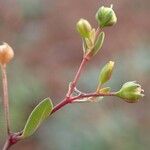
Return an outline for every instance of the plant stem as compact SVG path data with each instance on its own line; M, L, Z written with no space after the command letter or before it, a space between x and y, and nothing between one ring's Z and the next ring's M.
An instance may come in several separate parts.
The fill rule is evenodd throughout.
M69 98L66 98L63 100L54 107L51 113L52 114L60 109L64 106L68 104L69 102L70 104L70 102Z
M76 74L75 77L69 86L69 88L65 98L63 99L65 100L63 100L54 107L51 113L51 114L57 111L63 107L64 106L68 104L69 103L71 103L71 98L70 98L72 93L74 90L76 86L77 82L78 81L82 70L88 60L86 56L82 59L82 61Z
M6 65L4 64L5 65L1 65L2 74L2 78L3 90L3 100L4 114L6 122L7 132L8 136L10 133L10 120L9 111L9 107L8 92L7 78L6 69Z
M73 80L69 89L66 96L69 97L71 96L72 92L73 92L75 87L76 87L77 81L78 81L81 74L81 72L83 68L88 60L86 56L82 59L82 61L76 74L74 80Z
M21 135L20 131L19 133L12 133L7 137L6 141L2 150L7 150L12 146L17 143L20 139L17 137Z
M65 98L63 99L65 100L63 100L54 107L51 113L52 114L60 109L66 105L70 103L72 103L75 101L73 100L79 99L91 97L106 96L113 96L116 94L114 93L106 93L108 94L100 93L90 93L86 94L82 93L80 95L73 97L71 97L71 95L75 88L78 80L79 80L80 75L83 68L88 60L87 57L88 59L88 55L84 57L75 76L74 80L72 81L70 85L67 93Z
M6 141L2 150L8 150L9 149L11 145L10 144L9 137Z
M74 97L66 98L56 105L53 109L51 113L52 114L60 109L66 105L70 103L76 102L75 101L75 100L80 99L92 97L107 96L115 96L115 93L111 92L113 93L106 93L108 94L101 93L97 94L99 93L94 93L82 94L82 93L79 95Z
M73 102L75 101L73 100L86 98L93 97L106 96L115 96L115 92L111 92L113 93L104 93L106 94L102 93L94 93L82 94L71 98L70 101Z

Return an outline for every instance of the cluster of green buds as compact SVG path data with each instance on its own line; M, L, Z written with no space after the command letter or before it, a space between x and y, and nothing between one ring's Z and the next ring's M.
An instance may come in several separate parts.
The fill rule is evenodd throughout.
M121 88L120 90L116 92L112 92L112 95L115 96L119 97L120 98L129 103L134 103L140 101L138 100L144 96L143 91L144 93L144 91L139 84L134 81L129 81L131 82L126 82ZM110 90L111 90L110 87L107 87L101 88L103 84L104 84L110 80L114 66L114 62L111 61L107 63L101 70L99 76L98 83L100 84L98 84L96 92L99 93L103 94L107 94L111 93Z
M82 37L83 45L84 56L88 54L90 57L96 54L98 50L99 49L100 49L104 40L104 32L101 32L98 38L96 40L96 32L95 28L92 28L90 24L87 20L83 19L80 19L77 23L76 27L78 32L79 32L80 36Z
M102 31L99 30L101 30L105 27L114 25L117 21L117 17L116 17L115 13L112 8L112 4L111 7L103 7L105 6L100 7L96 14L96 19L99 25L97 29L97 31L94 27L93 29L91 25L86 19L83 19L83 18L78 21L76 26L77 30L79 33L82 39L84 55L85 56L89 59L93 56L97 54L97 53L102 47L104 41L105 35L106 34Z
M98 23L98 27L97 29L93 28L92 27L90 23L85 19L81 19L77 22L76 26L77 30L80 35L82 39L83 46L84 56L85 57L89 59L96 55L98 51L102 48L103 42L104 42L105 34L103 31L103 28L115 25L117 21L117 18L115 13L113 9L113 5L109 6L111 7L105 7L103 6L99 8L95 16L96 20ZM142 93L143 91L141 88L141 86L135 82L128 82L123 85L121 89L117 92L111 92L111 91L110 87L102 87L104 84L110 80L113 70L114 66L114 62L113 61L109 61L102 69L100 72L98 80L98 85L96 89L96 93L107 94L113 93L113 95L121 98L127 102L137 102L140 98L144 96Z

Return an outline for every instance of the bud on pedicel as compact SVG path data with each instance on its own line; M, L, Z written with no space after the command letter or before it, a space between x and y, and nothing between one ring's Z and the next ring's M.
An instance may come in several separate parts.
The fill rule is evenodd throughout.
M96 20L97 20L99 25L100 25L101 28L114 25L115 23L116 25L117 19L116 15L112 8L112 4L110 7L103 7L105 6L100 7L96 14Z
M137 102L138 100L144 96L145 95L141 93L144 92L144 91L139 84L138 85L135 81L131 81L126 83L122 86L122 88L116 93L116 97L117 96L124 99L126 102L133 103Z
M106 64L102 69L99 75L99 83L102 84L106 83L111 77L114 66L114 62L112 61L108 61L110 62Z
M13 49L6 43L2 43L4 44L0 45L0 64L2 65L6 64L13 58L14 54Z
M79 32L80 35L85 38L89 38L90 37L90 33L92 29L91 25L90 24L87 20L83 19L80 19L77 23L76 27L78 32Z
M97 92L101 93L106 94L110 93L111 88L110 87L106 87L101 89Z

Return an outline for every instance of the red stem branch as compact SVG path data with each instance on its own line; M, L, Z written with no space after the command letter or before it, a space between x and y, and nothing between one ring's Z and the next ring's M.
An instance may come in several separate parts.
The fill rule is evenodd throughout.
M87 94L82 94L71 98L70 101L73 102L78 99L80 99L92 97L106 96L115 96L115 93L89 93Z
M2 150L7 150L21 139L18 138L19 135L20 137L20 133L10 133L10 135L8 136L6 141Z
M51 113L52 114L60 109L66 105L70 103L72 103L76 101L74 100L80 99L92 97L107 96L115 96L115 93L106 93L108 94L101 93L97 94L99 93L89 93L87 94L82 94L74 97L66 98L54 107Z
M77 72L73 81L72 81L68 91L66 97L70 97L72 93L73 92L75 87L76 87L77 81L78 81L81 74L81 72L83 69L83 68L88 60L87 57L84 57L81 63Z
M63 100L54 107L51 113L51 114L57 111L69 103L71 103L71 95L74 90L76 86L77 82L78 81L81 74L81 72L83 68L88 60L86 57L86 55L82 60L82 61L76 74L74 79L71 83L69 87L68 91L65 98L63 99L65 100Z
M65 100L63 100L54 107L51 113L52 114L60 109L66 105L70 103L74 102L74 100L79 99L91 97L106 96L113 96L116 94L114 93L106 93L108 94L100 93L91 93L85 94L81 93L80 95L73 97L71 97L71 95L75 88L78 80L79 80L80 75L83 68L88 60L87 57L89 56L85 57L84 57L76 74L74 79L71 84L69 88L65 98L63 99Z
M70 103L69 98L65 98L65 99L61 101L61 102L54 107L51 113L52 114L60 109L69 103Z

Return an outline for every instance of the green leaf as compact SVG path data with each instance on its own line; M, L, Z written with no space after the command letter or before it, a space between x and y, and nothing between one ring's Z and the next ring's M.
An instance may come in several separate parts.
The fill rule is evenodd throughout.
M93 44L91 39L89 38L85 38L85 41L88 48L90 51L93 47Z
M83 51L85 55L88 49L87 45L84 38L82 38L82 41Z
M96 33L95 28L93 28L90 33L90 38L92 42L93 45L95 43Z
M97 53L101 48L103 44L105 36L105 33L103 32L101 32L98 36L94 47L92 51L91 51L93 56L97 54Z
M50 98L47 98L45 99L38 104L31 113L29 117L23 130L23 133L21 137L24 138L31 136L37 129L42 122L49 116L52 110L53 106L52 102Z

